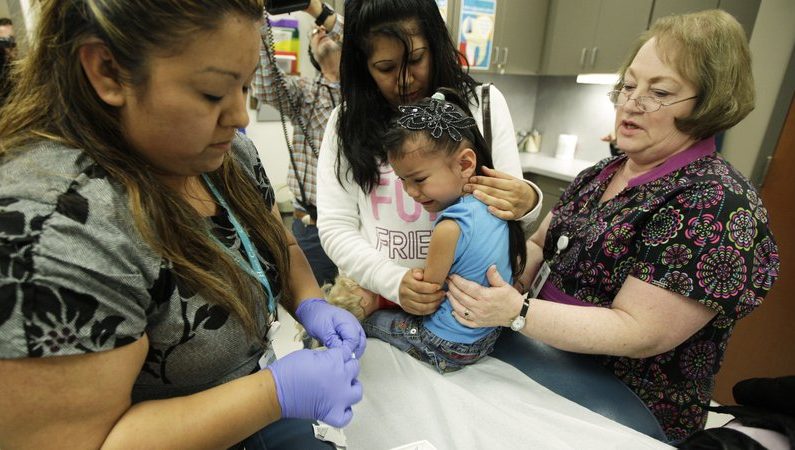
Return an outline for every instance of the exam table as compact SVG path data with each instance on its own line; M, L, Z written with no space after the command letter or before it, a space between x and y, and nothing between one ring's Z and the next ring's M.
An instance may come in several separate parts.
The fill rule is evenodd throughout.
M354 421L344 429L349 449L384 450L420 440L427 440L438 449L497 448L608 448L645 449L670 448L658 423L634 393L591 356L560 351L517 333L504 330L491 356L461 371L441 376L429 367L379 340L368 338L368 348L362 359L360 378L364 387L365 399L354 407ZM315 440L309 421L283 420L268 428L268 449L329 449L331 444Z
M499 339L491 356L506 362L548 389L599 414L656 439L665 441L666 437L656 419L634 392L612 374L609 370L598 364L595 356L567 352L559 350L521 334L504 330Z

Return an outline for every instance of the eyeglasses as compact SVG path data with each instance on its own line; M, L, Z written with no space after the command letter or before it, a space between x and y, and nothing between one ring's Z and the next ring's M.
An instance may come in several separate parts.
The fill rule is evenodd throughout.
M630 100L634 100L638 108L644 112L649 113L658 111L662 106L669 106L689 100L697 98L697 96L694 96L687 98L667 103L664 103L655 97L645 96L641 96L634 98L630 98L626 92L622 90L614 90L607 93L607 95L611 102L616 106L621 106L625 104Z

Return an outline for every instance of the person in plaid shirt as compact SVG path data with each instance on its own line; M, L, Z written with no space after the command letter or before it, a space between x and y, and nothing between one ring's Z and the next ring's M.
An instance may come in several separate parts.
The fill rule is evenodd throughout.
M319 0L312 0L305 11L316 19L309 43L310 60L319 73L315 77L285 76L275 64L271 63L266 47L261 49L261 63L255 75L253 86L253 94L256 99L282 110L293 125L293 136L290 150L291 164L287 181L295 200L295 219L292 224L292 231L307 258L319 284L333 283L337 268L321 247L316 224L316 198L317 184L316 179L317 157L326 124L332 111L340 102L339 68L341 51L342 18ZM278 70L285 82L286 95L278 80ZM288 97L295 107L289 107L285 101Z

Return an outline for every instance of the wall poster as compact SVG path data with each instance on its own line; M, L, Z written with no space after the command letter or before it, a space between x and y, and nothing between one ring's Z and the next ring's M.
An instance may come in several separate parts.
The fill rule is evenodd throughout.
M496 16L496 6L497 0L462 0L459 27L458 48L466 57L472 70L486 70L490 67Z

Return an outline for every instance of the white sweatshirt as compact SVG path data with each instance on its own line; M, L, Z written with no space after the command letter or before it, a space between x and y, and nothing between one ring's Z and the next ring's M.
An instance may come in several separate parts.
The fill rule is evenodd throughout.
M318 163L318 192L317 199L319 236L324 250L343 273L355 280L362 286L394 302L398 302L400 283L408 268L422 268L427 255L435 214L427 212L404 191L402 183L387 163L382 166L379 186L366 195L349 175L340 184L336 177L335 165L338 155L337 121L339 113L338 106L329 119L322 142ZM492 156L495 168L521 179L522 174L513 124L505 98L493 85L490 89L492 134ZM540 213L542 194L532 183L539 199L538 205L520 220L524 222L534 222ZM478 106L469 106L479 128L483 130L480 94L481 88L477 87ZM341 154L341 173L344 177L350 166Z

